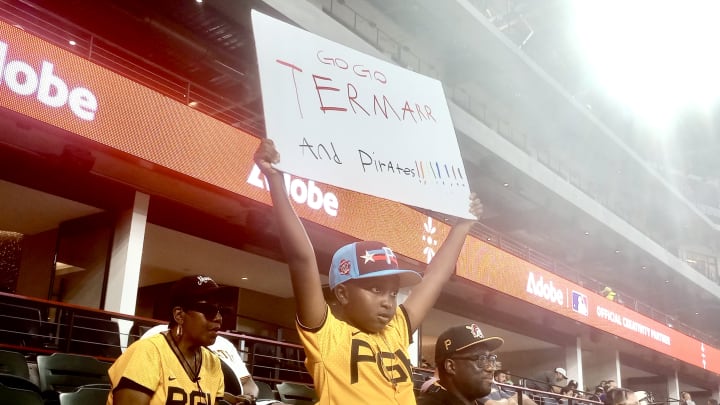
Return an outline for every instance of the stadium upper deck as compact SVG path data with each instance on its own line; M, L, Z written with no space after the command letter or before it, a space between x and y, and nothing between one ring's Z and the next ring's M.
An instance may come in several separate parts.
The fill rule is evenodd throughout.
M720 287L710 282L713 274L691 270L687 261L702 255L717 270L717 225L660 177L599 120L572 99L563 88L505 39L499 31L464 2L450 2L441 10L434 10L435 2L332 2L233 2L100 1L80 6L80 2L8 1L2 4L9 20L56 43L102 65L115 63L114 70L256 136L262 136L262 120L252 38L247 11L254 6L335 40L443 80L470 175L476 180L473 186L484 198L489 216L484 222L499 233L488 233L489 242L511 246L506 237L521 241L532 249L517 253L550 267L572 280L612 285L629 303L633 296L670 315L667 324L678 319L711 336L718 336L718 324L711 311L720 303ZM222 195L202 209L218 217L246 224L250 229L265 227L267 222L253 210L230 208L232 198ZM26 15L49 19L52 25L12 19ZM266 240L251 248L277 258ZM134 64L113 62L103 51L121 54ZM194 195L181 202L198 207L204 204L200 195ZM178 219L155 212L156 217L172 223ZM146 69L145 79L136 76L139 65ZM66 158L82 163L82 157L67 153ZM76 40L76 45L67 44L66 33ZM128 201L128 190L123 190L121 200ZM168 200L181 198L168 191ZM228 238L214 233L213 240Z

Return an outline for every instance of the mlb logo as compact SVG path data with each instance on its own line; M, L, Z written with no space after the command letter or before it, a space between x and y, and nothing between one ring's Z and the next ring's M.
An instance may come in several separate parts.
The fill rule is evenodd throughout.
M586 295L572 290L572 309L576 312L581 314L587 317L589 313L588 306L588 299Z

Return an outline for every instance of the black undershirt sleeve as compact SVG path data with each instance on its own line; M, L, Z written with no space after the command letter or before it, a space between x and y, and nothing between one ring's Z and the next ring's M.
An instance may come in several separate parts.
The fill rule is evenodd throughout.
M411 327L408 315L404 306L401 304L399 306L403 315L404 315L406 322L408 330L409 341L408 344L412 344L413 342L413 332L415 331L410 330Z
M113 388L113 393L120 389L129 389L142 392L151 396L151 398L154 393L154 391L148 388L137 383L136 382L125 377L122 377L120 381L117 386Z

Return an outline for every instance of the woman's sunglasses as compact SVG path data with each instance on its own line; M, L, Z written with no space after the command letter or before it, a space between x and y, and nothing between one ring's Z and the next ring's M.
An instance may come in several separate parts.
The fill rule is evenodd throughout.
M200 302L196 302L188 305L183 309L190 311L194 311L202 313L207 320L214 320L217 316L219 312L221 316L228 313L229 313L229 308L221 306L221 305L216 303Z

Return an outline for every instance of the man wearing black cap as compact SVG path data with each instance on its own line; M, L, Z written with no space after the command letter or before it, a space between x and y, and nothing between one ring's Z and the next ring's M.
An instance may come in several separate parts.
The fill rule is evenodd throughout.
M435 360L439 378L438 382L419 398L418 405L473 405L477 399L484 397L490 393L496 359L496 355L490 354L504 343L500 337L484 337L478 326L474 323L450 328L440 335L436 343Z

